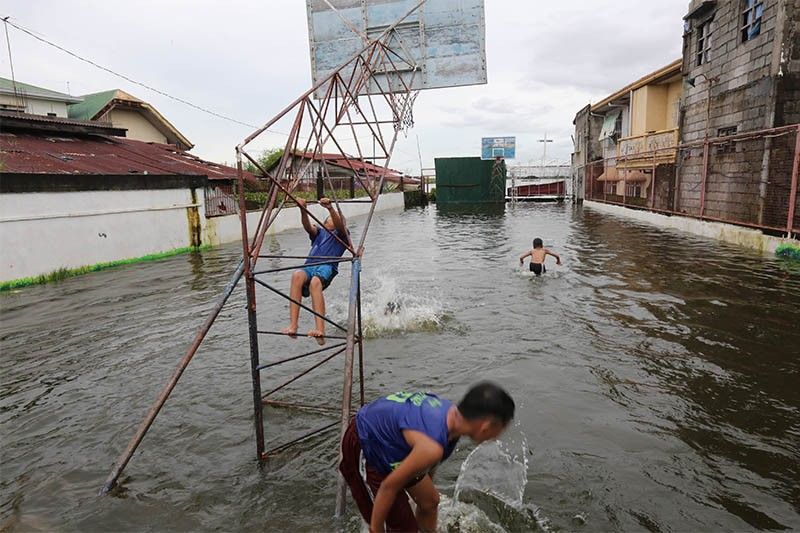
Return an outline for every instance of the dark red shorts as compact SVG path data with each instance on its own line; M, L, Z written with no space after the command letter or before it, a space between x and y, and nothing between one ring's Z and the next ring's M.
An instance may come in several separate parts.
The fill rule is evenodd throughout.
M364 460L354 418L345 432L342 442L342 458L339 469L350 488L350 491L363 518L369 525L373 507L373 498L386 476L376 471ZM385 523L387 532L415 532L419 530L415 515L411 508L408 497L405 491L401 491L397 496Z

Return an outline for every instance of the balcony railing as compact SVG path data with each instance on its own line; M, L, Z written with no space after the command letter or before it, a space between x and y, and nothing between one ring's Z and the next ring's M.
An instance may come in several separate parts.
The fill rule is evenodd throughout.
M617 154L617 167L627 169L640 169L651 168L657 165L675 163L677 154L678 136L678 129L670 129L619 139Z

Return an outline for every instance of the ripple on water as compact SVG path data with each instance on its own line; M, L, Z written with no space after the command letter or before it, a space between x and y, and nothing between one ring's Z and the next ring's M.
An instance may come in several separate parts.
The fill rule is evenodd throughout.
M471 490L473 503L443 504L442 523L451 531L535 528L561 530L733 530L786 527L799 530L800 388L790 386L798 380L800 271L785 261L775 261L726 245L565 206L520 205L501 213L438 213L435 207L378 216L367 242L363 279L364 316L370 329L365 345L366 397L416 387L457 400L470 384L481 379L499 380L518 401L517 428L527 436L529 452L521 496L505 497L502 483L522 478L496 476L506 464L500 454L484 456L474 471L485 484ZM327 432L256 467L244 295L239 287L132 461L115 498L96 498L97 490L238 261L240 250L234 244L199 254L107 270L55 284L0 294L0 413L3 475L0 481L0 528L54 530L331 530L335 496L336 430ZM341 359L335 359L275 396L282 400L335 407L341 396ZM336 420L324 415L267 408L266 439L273 446ZM561 256L565 265L535 279L518 269L518 259L536 235ZM259 328L278 328L287 320L286 303L259 288ZM452 495L470 448L465 441L435 475L444 492ZM260 343L262 362L299 354L314 341L268 338ZM348 266L325 292L331 319L345 322ZM309 243L301 231L270 236L264 245L273 253L304 253ZM262 373L264 391L312 365L315 361L303 360ZM346 523L357 531L361 523L350 508ZM286 288L290 272L273 281ZM300 328L310 328L311 320L303 316ZM289 265L277 258L271 266Z

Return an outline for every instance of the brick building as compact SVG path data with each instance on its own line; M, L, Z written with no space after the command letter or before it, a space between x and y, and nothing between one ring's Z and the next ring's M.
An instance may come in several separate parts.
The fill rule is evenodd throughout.
M692 0L684 24L683 65L684 86L679 121L681 145L689 145L681 150L678 162L677 190L674 199L674 210L688 214L774 228L786 227L796 130L755 136L746 133L800 123L800 0ZM795 213L794 227L800 226L798 209Z

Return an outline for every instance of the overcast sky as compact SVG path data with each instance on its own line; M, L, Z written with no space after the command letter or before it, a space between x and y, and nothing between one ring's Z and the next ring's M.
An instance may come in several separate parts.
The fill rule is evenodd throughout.
M433 166L433 157L479 155L482 136L513 135L517 136L517 164L540 163L543 143L535 142L546 134L555 141L548 145L547 160L570 161L572 121L576 112L588 103L595 102L628 83L680 57L682 22L689 0L486 0L487 85L421 91L414 109L415 127L399 142L391 166L412 173L418 172L417 135L425 167ZM0 14L56 43L113 70L168 93L250 124L262 124L311 85L305 0L71 0L1 0ZM9 28L16 80L76 95L120 88L152 104L195 144L196 155L218 162L234 161L233 148L253 130L209 116L83 63L16 30ZM0 66L3 77L11 77L5 40ZM266 144L280 145L280 137L271 137Z

